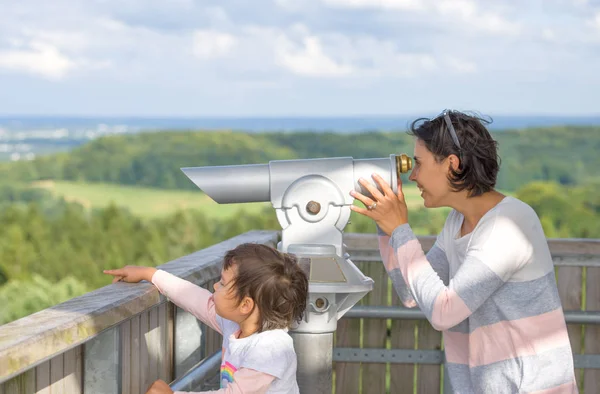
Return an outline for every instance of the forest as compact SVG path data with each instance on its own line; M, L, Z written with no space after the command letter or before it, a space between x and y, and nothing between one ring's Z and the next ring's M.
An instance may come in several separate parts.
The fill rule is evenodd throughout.
M146 187L170 191L197 190L199 199L203 194L180 172L179 167L210 165L264 163L276 159L352 156L356 158L385 157L392 153L412 153L414 138L400 131L347 134L321 132L259 133L187 131L163 131L101 138L69 152L44 156L32 161L0 163L0 305L0 325L111 283L101 270L126 265L159 265L252 229L280 229L274 211L268 207L257 210L245 210L242 204L237 211L216 218L202 209L174 208L166 214L159 216L133 214L130 206L111 203L104 206L89 206L35 186L40 181L66 181L94 184L98 183ZM497 186L500 190L523 200L535 208L548 238L600 238L600 178L598 174L600 142L600 128L570 127L495 132L494 136L499 142L502 164ZM436 234L443 226L448 209L427 209L417 206L409 211L409 222L418 234ZM365 218L353 214L346 232L375 232L375 225Z

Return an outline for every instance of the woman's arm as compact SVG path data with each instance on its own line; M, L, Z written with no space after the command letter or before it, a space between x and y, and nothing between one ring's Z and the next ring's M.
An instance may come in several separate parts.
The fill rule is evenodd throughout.
M394 248L390 244L390 237L378 228L378 236L380 252L384 266L400 299L404 305L409 308L413 308L417 306L416 302L405 279L402 275ZM449 285L449 265L444 251L441 247L442 243L440 235L433 246L428 252L426 257L434 270L445 285Z

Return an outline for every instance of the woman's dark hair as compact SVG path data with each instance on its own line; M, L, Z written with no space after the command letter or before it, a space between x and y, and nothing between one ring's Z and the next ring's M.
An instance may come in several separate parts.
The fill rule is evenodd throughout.
M239 304L244 297L251 297L260 311L259 332L267 330L289 328L292 323L301 321L305 310L308 296L308 280L307 276L298 264L296 257L290 254L280 252L272 247L260 244L245 243L238 246L227 253L224 259L223 269L228 269L234 266L238 269L232 284Z
M469 197L479 196L486 192L491 191L495 186L500 165L500 159L497 152L497 143L492 137L486 127L491 121L477 115L473 115L457 111L445 111L434 119L420 118L412 122L408 133L423 141L428 150L433 154L438 163L454 153L459 159L459 165L457 170L451 169L447 177L451 187L455 191L467 190ZM451 134L451 127L446 123L448 117L459 141L459 147L454 141Z

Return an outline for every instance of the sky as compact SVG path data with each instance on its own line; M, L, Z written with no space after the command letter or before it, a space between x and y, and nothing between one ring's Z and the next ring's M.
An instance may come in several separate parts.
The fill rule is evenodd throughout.
M167 0L0 0L0 115L145 116L345 116L428 114L448 108L479 111L490 115L600 115L600 0Z

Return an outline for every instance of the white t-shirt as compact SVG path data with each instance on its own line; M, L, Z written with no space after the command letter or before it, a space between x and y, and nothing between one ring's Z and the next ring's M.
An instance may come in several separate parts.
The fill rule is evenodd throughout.
M267 393L272 394L298 394L299 390L296 380L297 360L293 345L293 340L286 330L278 329L256 333L244 338L237 338L240 328L237 323L224 319L217 315L216 320L222 329L223 337L223 356L221 368L221 388L225 388L233 379L234 373L241 368L247 368L271 375L276 378L270 386Z
M299 389L296 381L297 361L292 339L286 330L278 329L257 333L245 338L237 338L240 328L238 324L223 318L216 314L213 296L209 291L164 271L158 269L151 280L158 289L180 307L189 312L215 330L223 335L222 361L220 377L222 388L215 393L244 393L299 394ZM265 392L265 376L270 383ZM237 377L236 384L229 385Z

